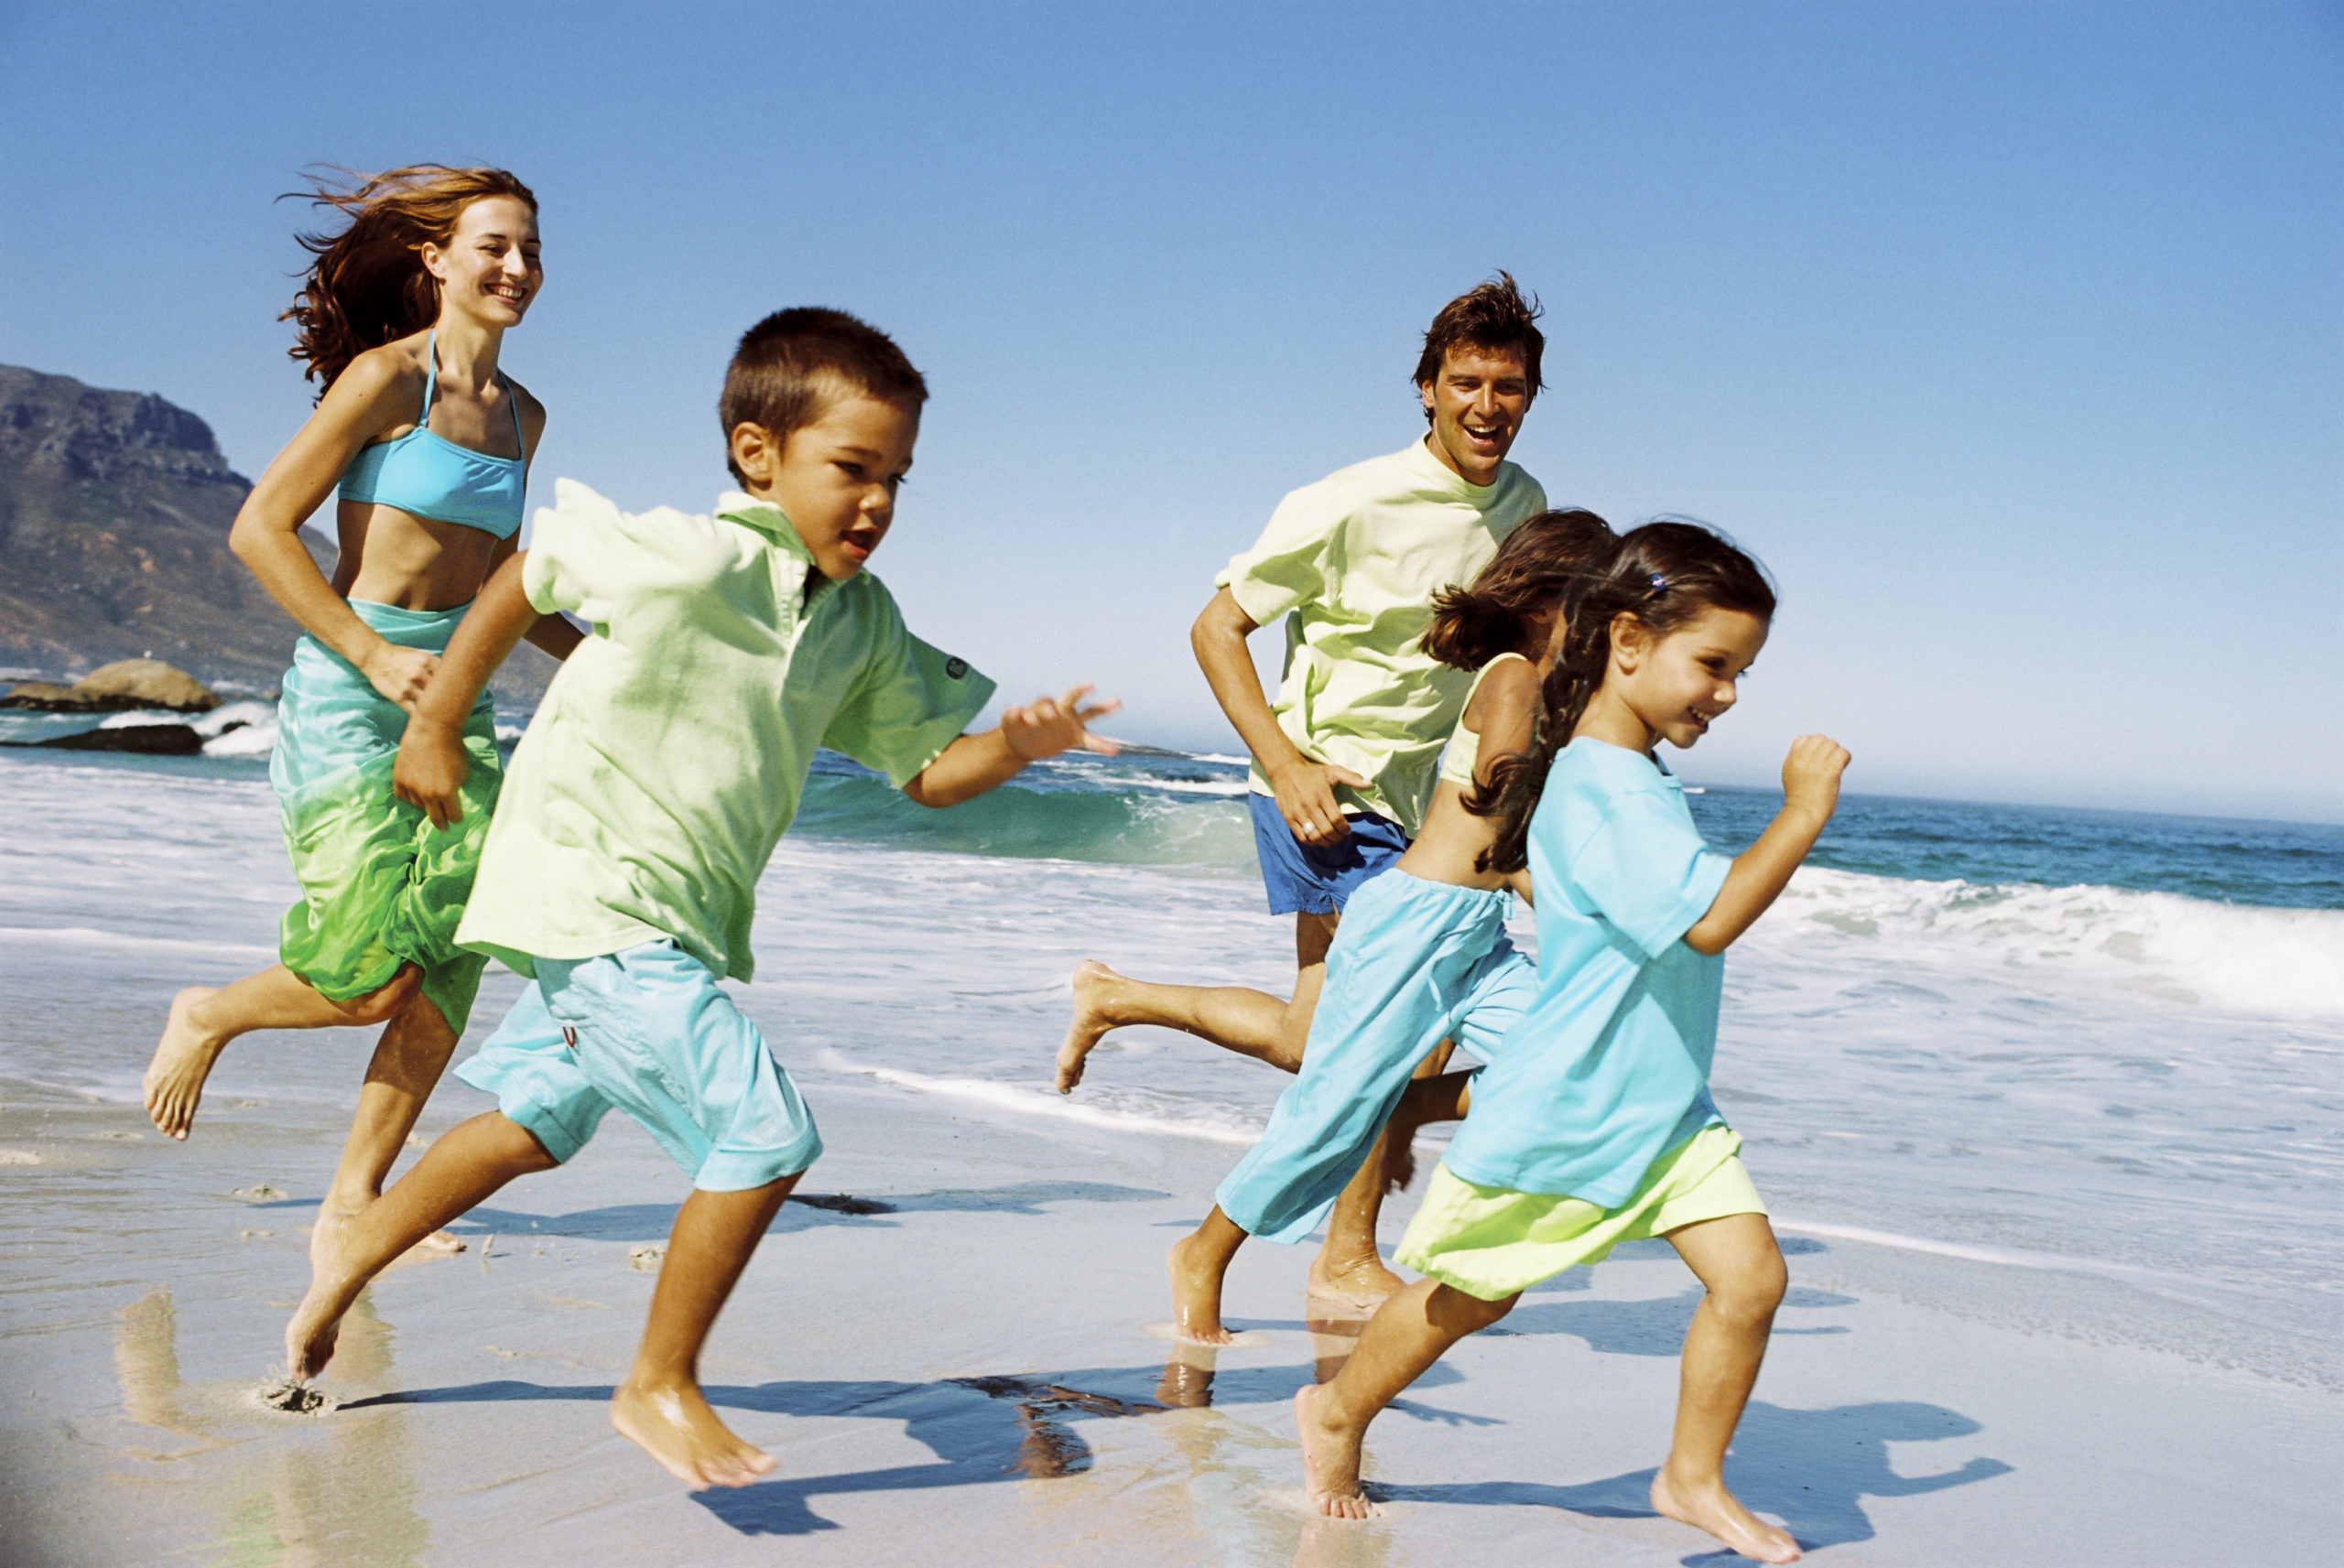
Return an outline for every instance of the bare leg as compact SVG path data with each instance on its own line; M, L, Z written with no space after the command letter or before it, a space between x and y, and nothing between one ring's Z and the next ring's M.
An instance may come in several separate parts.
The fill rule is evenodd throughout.
M1330 1384L1303 1389L1296 1398L1296 1415L1304 1452L1308 1492L1320 1513L1338 1518L1366 1519L1373 1510L1359 1487L1360 1455L1368 1424L1460 1339L1502 1319L1519 1298L1483 1301L1427 1279L1393 1294L1368 1324L1355 1350Z
M1198 1345L1226 1345L1232 1339L1221 1322L1221 1297L1225 1271L1248 1235L1216 1206L1195 1232L1175 1243L1168 1260L1174 1310L1174 1332L1178 1340Z
M1068 1094L1081 1081L1088 1054L1111 1029L1128 1025L1152 1024L1177 1029L1288 1072L1297 1071L1325 971L1321 962L1297 972L1296 993L1290 1001L1248 988L1171 986L1130 979L1091 959L1074 971L1072 1020L1057 1058L1057 1087Z
M1788 1534L1755 1517L1724 1487L1722 1459L1760 1370L1774 1317L1786 1286L1786 1271L1767 1220L1761 1215L1737 1215L1684 1227L1666 1237L1708 1290L1686 1336L1682 1352L1679 1400L1670 1454L1651 1485L1651 1502L1657 1512L1710 1533L1731 1551L1770 1564L1795 1562L1802 1552Z
M733 1192L694 1191L678 1213L637 1357L612 1404L613 1428L692 1488L748 1486L775 1467L775 1460L730 1432L708 1404L697 1379L697 1357L714 1321L762 1237L798 1177L793 1174L763 1187Z
M180 990L174 998L164 1032L144 1076L145 1107L157 1128L174 1139L186 1139L209 1073L225 1046L240 1034L256 1030L373 1025L392 1017L413 997L422 979L419 968L405 965L381 990L347 1002L330 1001L280 964L222 988L191 987Z
M458 1036L433 1002L418 995L394 1017L378 1043L361 1089L356 1112L331 1187L312 1230L310 1249L313 1270L338 1249L340 1236L352 1221L380 1195L383 1183L454 1050ZM459 1247L451 1238L441 1238L450 1250Z
M340 1320L364 1286L391 1261L441 1226L466 1213L517 1176L552 1168L557 1162L530 1133L497 1112L472 1118L435 1141L421 1162L342 1231L335 1254L313 1265L313 1281L285 1331L288 1374L298 1380L317 1376L331 1359Z
M1428 1076L1420 1070L1409 1086L1387 1127L1388 1139L1383 1167L1386 1194L1404 1191L1414 1177L1413 1141L1419 1129L1432 1122L1462 1119L1469 1110L1473 1073L1442 1071Z
M1360 1309L1373 1308L1403 1287L1404 1281L1383 1262L1376 1242L1376 1229L1386 1186L1393 1128L1388 1122L1362 1165L1339 1196L1329 1221L1327 1237L1309 1271L1308 1294ZM1455 1049L1452 1042L1444 1041L1416 1066L1412 1078L1421 1081L1437 1076ZM1402 1136L1413 1137L1413 1128Z

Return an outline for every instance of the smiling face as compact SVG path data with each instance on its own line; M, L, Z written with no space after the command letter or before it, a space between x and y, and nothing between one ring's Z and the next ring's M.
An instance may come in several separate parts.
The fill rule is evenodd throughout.
M812 556L816 569L831 581L847 581L862 570L892 524L896 492L911 464L918 429L918 414L842 387L814 420L778 440L760 425L742 423L732 431L732 459L749 494L780 507Z
M419 249L423 265L441 285L441 311L471 316L490 326L505 329L518 325L544 279L536 215L526 203L510 196L494 196L472 202L460 212L454 231L445 245L427 243Z
M1515 348L1492 350L1461 343L1444 351L1440 375L1433 382L1419 384L1420 395L1433 423L1428 444L1442 462L1472 484L1490 485L1514 440L1533 395L1522 353Z
M1670 633L1657 636L1631 612L1619 615L1612 627L1611 659L1603 685L1579 731L1647 752L1662 738L1679 749L1690 748L1738 698L1737 679L1749 669L1766 640L1769 622L1747 611L1710 608Z

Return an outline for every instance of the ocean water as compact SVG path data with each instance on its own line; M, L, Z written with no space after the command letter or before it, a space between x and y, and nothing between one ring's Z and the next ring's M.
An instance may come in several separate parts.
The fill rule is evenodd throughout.
M1853 796L1778 906L1732 950L1714 1085L1805 1278L1831 1278L2046 1332L2132 1344L2338 1390L2344 1255L2344 828ZM826 1080L988 1104L1046 1140L1073 1123L1244 1147L1286 1079L1168 1031L1120 1031L1071 1098L1047 1087L1073 964L1091 957L1146 979L1284 989L1291 979L1291 923L1263 913L1237 758L1154 753L1049 762L967 806L926 812L843 759L822 758L799 821L761 887L757 979L741 992L818 1109ZM207 715L207 753L180 760L0 750L0 1092L135 1100L158 994L269 962L277 914L292 892L264 768L273 719L264 702ZM357 1060L257 1040L230 1053L215 1090L324 1106L347 1101ZM1776 802L1768 793L1708 788L1691 804L1711 842L1735 851L1761 829ZM0 717L0 741L59 732L77 721ZM486 990L471 1038L483 1039L515 985L506 976ZM150 1000L107 1005L125 976ZM448 1087L450 1114L475 1108L468 1090Z

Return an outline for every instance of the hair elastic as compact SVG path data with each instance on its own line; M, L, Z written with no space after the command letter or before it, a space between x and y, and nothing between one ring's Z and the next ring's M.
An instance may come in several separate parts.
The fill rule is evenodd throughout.
M1667 587L1666 579L1663 574L1656 572L1650 575L1650 583L1655 593L1661 593L1666 591Z

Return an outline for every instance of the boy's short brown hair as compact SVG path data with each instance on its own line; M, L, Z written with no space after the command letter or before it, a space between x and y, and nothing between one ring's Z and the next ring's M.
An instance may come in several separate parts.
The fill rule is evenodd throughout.
M720 417L727 445L727 464L739 482L748 482L730 456L732 432L742 424L757 424L781 444L797 429L814 422L843 387L917 414L928 394L923 376L888 335L847 312L821 308L795 308L770 314L743 335L729 366L720 402Z
M1492 351L1513 350L1520 355L1530 391L1534 395L1544 387L1541 366L1545 339L1536 323L1543 309L1535 297L1525 299L1510 274L1501 270L1494 280L1482 284L1444 305L1426 334L1423 351L1412 379L1420 387L1438 379L1448 350L1462 346Z

